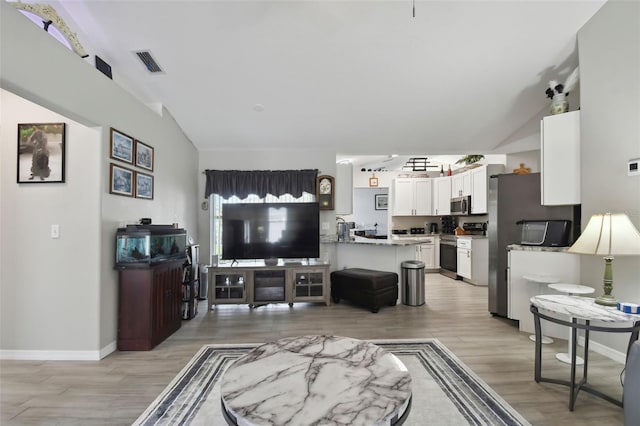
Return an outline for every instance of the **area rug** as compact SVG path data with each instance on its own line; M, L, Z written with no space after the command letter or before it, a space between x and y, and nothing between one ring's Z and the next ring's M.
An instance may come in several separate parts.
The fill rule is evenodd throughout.
M407 367L412 377L412 407L405 424L409 426L436 425L529 425L529 423L436 339L400 340L371 341L397 356ZM236 360L258 344L212 345L205 345L136 421L133 425L205 425L222 426L227 425L221 413L220 390L220 380L225 370Z

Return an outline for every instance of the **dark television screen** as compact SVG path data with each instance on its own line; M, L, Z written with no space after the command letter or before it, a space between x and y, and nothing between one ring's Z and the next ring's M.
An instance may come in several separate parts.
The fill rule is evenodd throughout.
M222 258L231 260L238 259L300 258L319 258L319 203L244 203L242 204L224 204L222 218L223 222L222 237L223 242L222 253Z

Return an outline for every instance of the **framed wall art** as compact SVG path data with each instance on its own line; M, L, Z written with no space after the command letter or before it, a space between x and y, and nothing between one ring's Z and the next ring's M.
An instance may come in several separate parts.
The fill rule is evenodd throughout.
M154 180L153 176L144 174L136 171L136 192L135 194L136 198L146 199L153 200L154 186Z
M154 148L135 139L135 159L136 157L135 165L138 167L153 171L154 161Z
M18 151L17 158L17 183L57 183L65 181L65 133L66 127L65 123L18 123L17 134Z
M375 194L375 210L387 210L388 208L388 194Z
M134 194L134 171L111 163L110 166L110 193L120 195L132 197Z
M134 143L134 139L131 137L111 127L110 132L110 157L113 159L125 162L133 165Z

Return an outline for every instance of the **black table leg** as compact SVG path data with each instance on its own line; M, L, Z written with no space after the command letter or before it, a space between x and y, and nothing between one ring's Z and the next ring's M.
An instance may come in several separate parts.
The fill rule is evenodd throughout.
M575 403L577 397L576 380L575 375L576 377L577 341L577 330L575 327L577 320L576 318L572 318L571 339L570 346L571 344L571 358L570 381L570 396L569 407L570 411L573 411Z

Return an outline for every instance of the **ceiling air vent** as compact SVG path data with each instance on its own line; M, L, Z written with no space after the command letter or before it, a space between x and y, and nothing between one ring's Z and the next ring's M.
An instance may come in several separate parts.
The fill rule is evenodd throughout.
M162 73L163 71L157 63L155 59L154 59L149 51L136 51L135 53L142 62L147 70L151 73Z

